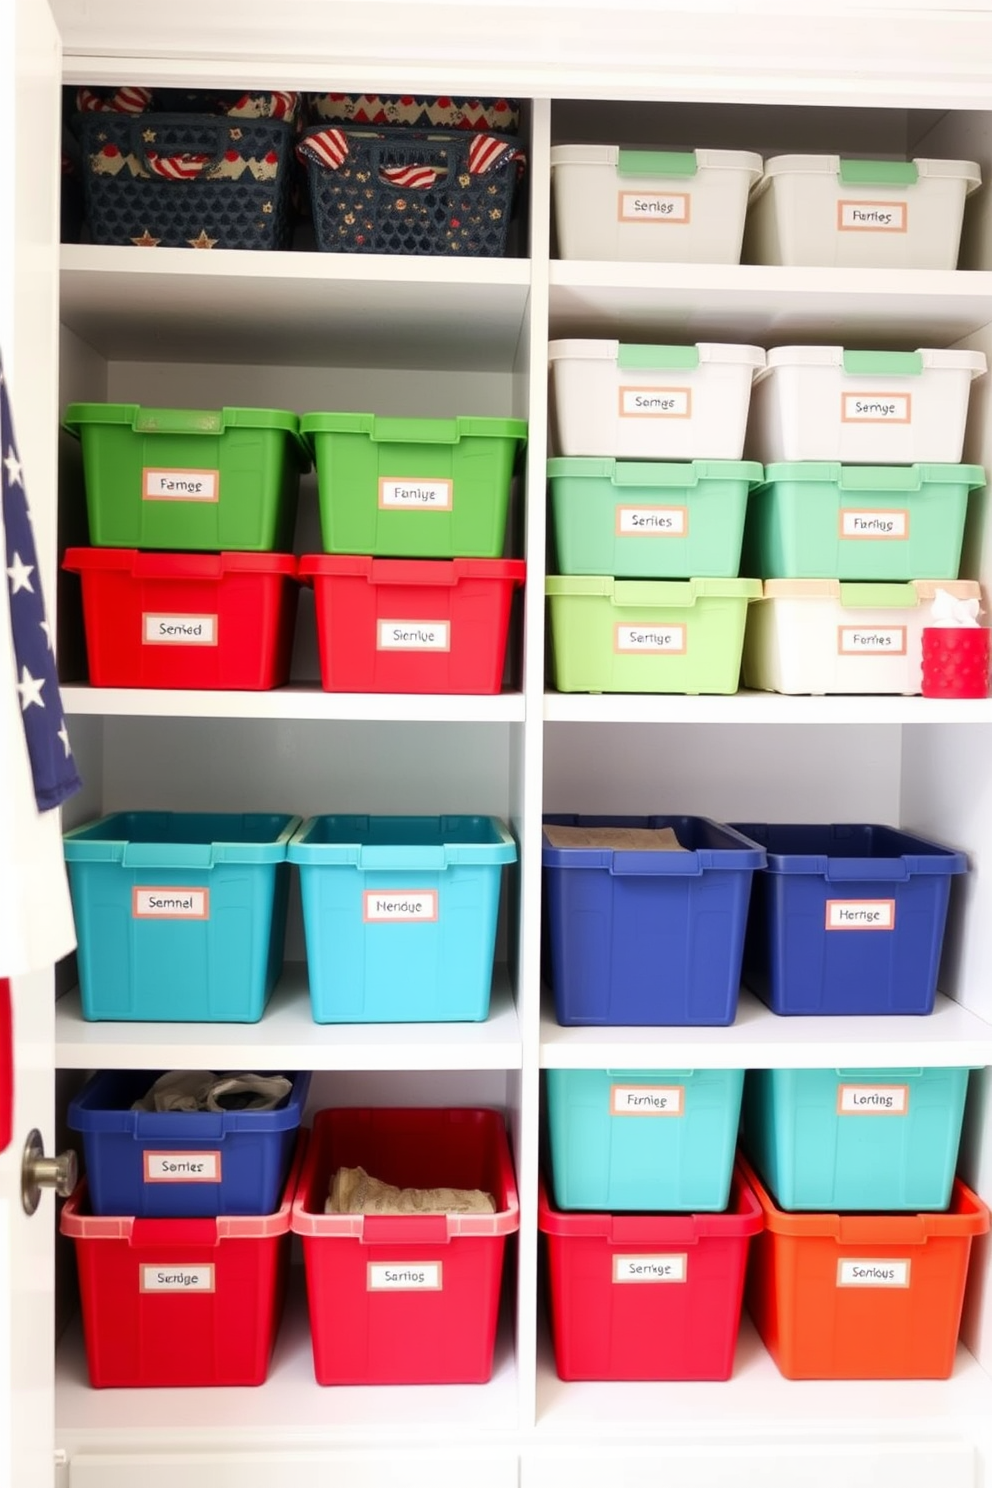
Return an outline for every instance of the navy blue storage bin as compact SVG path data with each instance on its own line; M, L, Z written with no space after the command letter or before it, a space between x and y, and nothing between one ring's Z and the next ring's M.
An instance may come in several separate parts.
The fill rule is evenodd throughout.
M131 1104L142 1098L163 1071L109 1071L95 1074L68 1108L68 1127L82 1135L92 1214L160 1218L211 1218L224 1215L268 1215L278 1209L301 1121L311 1077L310 1072L287 1074L293 1086L284 1104L271 1111L177 1112L134 1111ZM203 1163L203 1174L187 1182L181 1175L182 1165L191 1161ZM170 1177L162 1156L172 1157L179 1172ZM158 1163L149 1163L149 1155L158 1155Z
M966 855L891 827L867 824L819 825L744 824L736 828L766 847L768 865L755 879L744 959L744 982L776 1013L784 1015L925 1015L933 1010L952 876L968 871Z
M727 1026L734 1021L738 1002L745 926L753 872L764 865L765 853L739 832L702 817L678 816L645 817L546 815L546 826L672 828L684 852L556 848L545 839L543 853L546 940L545 975L553 987L557 1020L563 1026Z

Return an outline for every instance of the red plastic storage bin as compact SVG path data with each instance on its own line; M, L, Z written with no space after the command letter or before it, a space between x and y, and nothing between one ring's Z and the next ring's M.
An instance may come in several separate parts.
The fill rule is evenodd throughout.
M329 1109L316 1113L311 1142L293 1210L292 1229L302 1236L316 1381L321 1385L483 1383L491 1379L506 1236L519 1228L518 1200L503 1117L489 1109ZM333 1175L341 1167L362 1166L372 1177L403 1187L449 1186L487 1191L498 1206L494 1214L384 1216L323 1212Z
M88 1370L92 1387L165 1387L258 1385L264 1382L282 1308L289 1251L291 1207L306 1148L306 1134L301 1132L278 1212L268 1216L226 1216L213 1219L151 1219L90 1216L85 1179L63 1207L59 1229L75 1242Z
M62 566L81 575L84 623L91 685L110 687L265 690L288 681L297 600L296 559L292 555L232 552L216 554L153 553L127 549L69 548Z
M749 1240L763 1227L760 1204L739 1172L734 1172L728 1209L723 1213L614 1215L603 1213L563 1213L553 1209L542 1181L539 1193L539 1229L547 1236L551 1320L557 1371L562 1380L725 1380L731 1378L741 1313Z
M742 1157L739 1164L763 1211L763 1229L754 1242L747 1284L747 1306L762 1340L782 1374L789 1379L948 1379L954 1366L972 1239L989 1230L989 1210L961 1180L955 1180L947 1213L887 1214L786 1213L779 1209L751 1166Z
M411 693L494 694L501 690L513 591L524 582L526 566L523 560L458 559L445 561L314 555L299 559L299 578L314 585L322 684L327 691Z

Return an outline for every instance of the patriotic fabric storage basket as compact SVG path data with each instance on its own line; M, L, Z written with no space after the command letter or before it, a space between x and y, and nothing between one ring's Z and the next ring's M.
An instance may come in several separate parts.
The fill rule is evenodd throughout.
M402 95L324 93L309 95L310 111L315 119L324 123L430 129L451 129L516 133L520 123L520 109L518 100L498 98L431 97Z
M288 93L219 95L173 91L158 98L145 89L124 88L109 97L86 89L80 90L73 127L79 139L87 221L91 240L96 244L206 248L277 249L288 246L291 231L290 198L297 94ZM172 105L168 111L158 111L162 100Z
M516 138L463 130L437 131L343 127L306 130L296 152L307 167L317 243L320 251L412 255L504 256L516 190L526 162Z

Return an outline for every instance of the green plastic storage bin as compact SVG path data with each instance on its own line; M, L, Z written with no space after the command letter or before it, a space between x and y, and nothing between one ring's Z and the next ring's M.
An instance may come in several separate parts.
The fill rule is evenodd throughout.
M620 461L610 458L559 458L549 460L547 470L559 573L647 578L738 577L748 494L763 478L763 466L750 461L695 461L687 463Z
M272 409L222 408L218 410L153 409L132 404L72 403L66 411L63 427L81 441L91 546L180 551L293 551L299 476L310 467L295 413Z
M762 586L759 580L699 578L665 581L622 579L600 576L558 576L546 578L555 684L561 692L630 693L732 694L738 690L748 602L761 598Z
M377 418L374 414L318 413L303 415L300 427L313 453L317 471L322 543L327 553L406 558L502 557L512 478L528 432L525 420L484 417L432 418Z
M745 531L743 571L761 578L831 578L870 581L904 581L922 577L951 580L958 577L969 491L985 486L984 469L974 465L932 464L859 466L825 462L794 462L769 465L749 504Z

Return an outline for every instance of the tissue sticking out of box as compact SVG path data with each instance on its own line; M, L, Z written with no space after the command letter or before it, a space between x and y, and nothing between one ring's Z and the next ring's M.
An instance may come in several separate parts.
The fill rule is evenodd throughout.
M927 621L928 626L939 628L979 628L978 618L981 612L980 601L976 598L957 598L941 587L936 587L930 615Z

